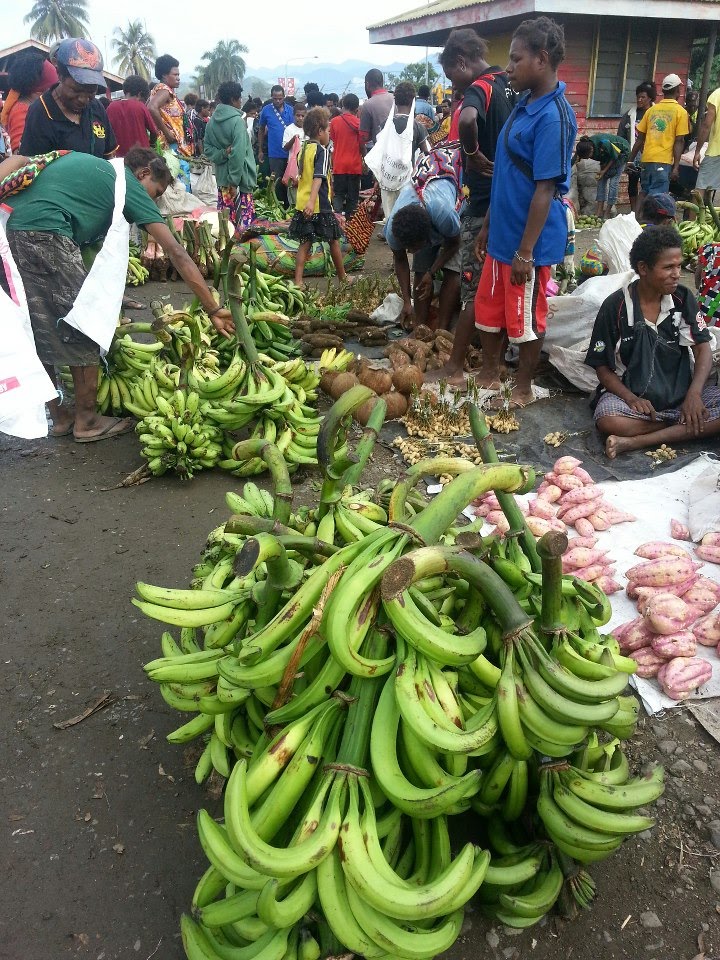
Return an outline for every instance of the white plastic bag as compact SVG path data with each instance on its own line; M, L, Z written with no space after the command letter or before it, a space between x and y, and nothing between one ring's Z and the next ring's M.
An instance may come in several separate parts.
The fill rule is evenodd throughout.
M181 180L177 179L172 181L162 195L157 199L156 204L164 217L171 216L184 216L192 213L202 205L197 197L187 191Z
M698 543L707 533L720 530L720 463L709 467L692 482L689 492L689 527L692 540Z
M385 298L381 305L376 308L370 315L370 318L382 324L393 324L398 320L403 306L403 300L395 293L391 291Z
M0 224L0 264L11 292L9 297L0 286L0 432L26 439L46 437L48 428L44 404L57 396L57 391L37 356L29 318L23 284L9 249L4 229Z
M608 264L609 274L623 273L630 270L629 252L635 239L642 233L642 229L633 213L623 214L606 221L600 229L597 242L603 254L603 260Z
M216 206L218 192L216 179L213 173L213 168L211 164L206 163L202 165L201 172L197 176L191 173L191 179L192 193L197 199L201 203L207 206Z
M365 157L366 165L374 174L381 188L390 191L398 191L411 177L413 166L413 160L414 100L403 133L398 133L394 124L395 113L392 109L376 140L375 144Z
M110 161L115 169L115 204L111 226L72 307L64 321L83 333L99 345L104 354L109 348L116 328L125 290L129 251L129 225L123 214L126 189L124 164L122 159Z

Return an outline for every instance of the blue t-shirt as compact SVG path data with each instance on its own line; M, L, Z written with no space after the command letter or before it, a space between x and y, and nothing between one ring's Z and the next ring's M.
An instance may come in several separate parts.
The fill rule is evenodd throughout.
M425 184L423 195L424 205L431 219L431 246L440 245L458 236L460 232L460 215L455 209L457 198L457 190L455 184L449 179L436 179ZM408 205L421 202L413 185L410 181L402 187L385 228L386 241L392 250L399 251L404 248L395 240L392 230L393 219L397 211Z
M571 162L577 130L577 123L573 110L564 96L565 84L559 81L557 89L528 104L529 94L520 100L503 127L497 142L491 192L488 252L494 259L510 265L524 232L536 182L542 180L554 180L557 188L556 196L551 202L547 219L533 251L536 266L552 265L563 261L567 242L567 220L565 208L560 197L568 192L571 170Z
M285 130L294 122L294 114L293 109L285 103L281 111L277 111L271 102L262 108L259 118L259 127L267 127L267 139L266 152L268 157L288 159L288 152L283 147L282 143Z
M416 98L415 103L415 115L421 114L434 121L436 118L436 114L434 109L430 103L424 99Z

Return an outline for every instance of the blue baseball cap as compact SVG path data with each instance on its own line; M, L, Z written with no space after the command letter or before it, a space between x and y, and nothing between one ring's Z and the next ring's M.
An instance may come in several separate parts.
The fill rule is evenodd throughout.
M83 38L69 38L62 41L57 48L55 55L57 64L65 67L73 80L80 84L106 87L106 82L103 72L103 57L98 47L90 41Z

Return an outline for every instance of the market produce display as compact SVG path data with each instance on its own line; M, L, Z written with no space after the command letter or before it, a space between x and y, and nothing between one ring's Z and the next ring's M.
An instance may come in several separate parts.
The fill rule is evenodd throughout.
M149 271L141 262L139 248L135 247L131 245L129 254L127 275L126 280L126 285L138 286L144 284L149 278Z
M532 469L499 463L482 416L471 406L468 416L485 465L444 458L421 461L397 481L387 477L372 491L361 488L362 473L383 420L384 402L379 400L352 455L344 428L351 413L369 398L370 390L359 384L336 401L319 430L318 455L324 479L316 505L294 511L286 464L274 445L257 439L235 447L237 460L262 455L272 472L272 495L250 484L226 498L234 516L212 532L190 590L137 583L136 607L181 634L163 633L162 656L144 667L168 703L189 717L169 738L173 742L205 741L195 778L224 777L224 824L202 811L197 818L200 842L210 863L180 924L187 958L309 956L356 955L424 960L448 949L460 933L466 903L476 895L484 913L514 927L532 926L556 905L590 905L595 889L586 866L617 852L625 837L653 826L644 809L664 791L662 769L634 779L620 743L634 732L639 704L624 691L635 664L601 628L610 619L609 601L596 585L562 572L567 536L553 530L536 542L514 498L534 485ZM492 490L509 523L506 537L480 537L477 524L457 526L462 509ZM443 473L455 478L430 502L416 489L421 476ZM452 853L452 818L464 812L470 817L471 841Z
M696 202L680 201L676 204L678 208L689 211L694 219L680 221L676 226L682 238L682 252L687 266L694 263L698 250L706 244L720 241L720 221L719 210L710 203L706 204L703 194L695 190L692 195Z
M414 329L412 337L395 340L385 349L385 354L394 370L411 364L422 371L439 369L447 364L450 358L454 339L454 332L443 330L434 331L423 325L419 325ZM464 369L469 371L480 366L480 352L471 346L468 350L465 360Z

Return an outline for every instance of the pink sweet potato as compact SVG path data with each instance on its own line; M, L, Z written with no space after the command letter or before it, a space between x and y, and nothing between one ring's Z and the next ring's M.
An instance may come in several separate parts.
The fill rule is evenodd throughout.
M685 657L691 657L695 655L697 642L695 636L689 631L681 631L675 634L655 636L652 641L652 649L659 656L669 659L680 656Z
M563 495L563 491L558 487L551 483L547 483L540 486L542 487L538 489L538 496L550 503L555 503L559 501Z
M526 517L526 523L528 528L534 536L539 538L553 529L549 521L539 517L533 516Z
M487 517L491 510L489 504L482 503L477 506L473 508L474 514L477 517Z
M591 548L596 546L598 542L597 536L581 537L578 536L571 539L569 543L569 549L573 549L577 547L584 547Z
M590 538L594 537L595 529L591 523L586 518L582 518L577 520L574 525L575 529L580 536L584 538Z
M671 537L674 539L686 541L691 541L691 537L689 529L686 525L674 519L671 519L670 530L671 528Z
M569 550L562 556L563 569L575 569L598 563L601 560L606 557L606 551L598 550L590 548L576 547L571 541Z
M584 518L589 518L598 511L598 500L590 500L569 507L568 509L562 509L558 515L562 519L568 524L573 524L578 520Z
M593 582L594 584L608 596L623 590L622 585L615 580L611 575L603 575Z
M583 487L575 488L564 493L561 501L562 507L568 507L602 498L602 490L596 486L585 486Z
M689 553L681 547L661 541L652 541L641 544L634 552L635 555L645 559L652 560L667 556L691 557Z
M673 700L681 700L689 696L712 676L712 665L706 660L696 657L676 657L667 664L658 679L664 692Z
M602 577L611 576L611 568L606 564L601 563L574 570L572 573L576 577L587 582L593 582Z
M668 587L658 587L640 586L634 581L629 581L626 590L628 597L635 599L643 597L646 598L659 593L668 593ZM698 575L693 573L693 575L681 583L672 585L672 592L675 596L684 597L696 583L698 579ZM692 604L694 607L698 604Z
M720 531L711 531L704 535L701 542L701 546L720 547Z
M632 653L632 657L638 665L636 671L636 675L643 678L648 678L656 676L661 668L667 661L655 653L650 645L642 648L636 649Z
M699 559L705 562L716 564L720 564L720 546L713 546L701 545L695 548L695 552Z
M582 481L570 474L557 474L553 473L549 475L546 474L546 478L551 483L566 492L574 489L583 487Z
M609 529L611 524L607 516L603 510L598 510L588 517L588 520L595 530L602 531Z
M553 466L553 472L557 474L572 474L583 462L574 457L568 455L559 458Z
M548 521L551 529L560 532L565 533L567 528L564 522L556 517L553 517Z
M634 566L626 572L627 578L641 586L665 586L670 590L674 584L680 583L688 579L694 572L694 565L690 559L685 557L662 557L655 560L650 560Z
M642 615L646 618L649 627L655 634L671 635L684 630L696 619L696 610L688 605L684 600L670 593L652 596L646 600L641 610Z
M485 518L488 523L494 524L496 530L504 534L508 532L510 528L509 522L502 511L493 511Z
M594 481L590 474L583 468L581 466L577 466L573 472L573 476L577 477L579 479L586 485L590 485L594 484Z
M696 575L695 581L687 591L682 595L687 602L700 609L702 613L709 613L720 601L720 584L710 578L700 575Z
M638 519L634 515L607 505L602 508L611 525L629 522L634 522Z
M716 646L720 641L720 612L715 612L706 615L695 622L692 627L692 632L699 643L704 646Z
M549 520L556 516L559 508L554 504L550 503L542 498L539 497L529 502L529 515L540 517L544 519Z
M639 617L627 624L621 636L616 637L620 646L622 654L632 653L636 650L651 647L652 639L654 635L648 626L643 617Z

